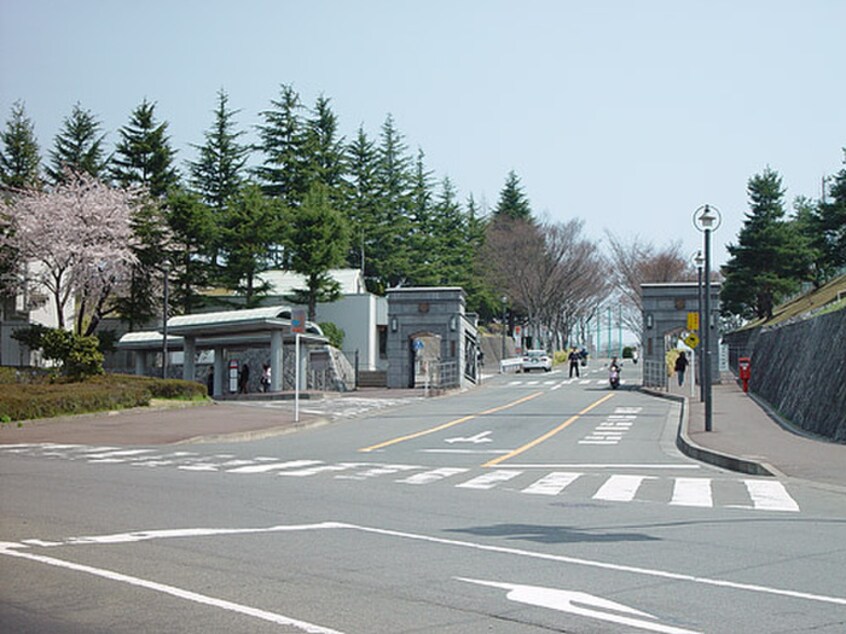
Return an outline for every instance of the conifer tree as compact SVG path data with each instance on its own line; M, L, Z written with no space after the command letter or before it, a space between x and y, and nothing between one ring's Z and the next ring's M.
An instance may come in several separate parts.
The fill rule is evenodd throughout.
M346 148L348 170L346 180L347 201L345 206L350 229L350 246L347 256L348 265L359 268L364 276L372 275L372 270L368 271L366 267L367 261L371 255L370 249L378 222L378 212L380 201L376 175L378 164L374 141L369 140L363 128L359 127L356 137Z
M179 176L173 162L175 151L171 148L167 134L168 122L157 123L155 116L155 104L145 100L132 112L129 123L119 130L120 141L116 144L116 151L111 160L111 173L114 180L121 186L138 185L146 188L154 199L160 199L166 194L168 189L178 183Z
M40 163L41 159L32 121L27 117L23 103L18 101L12 105L11 115L6 124L6 128L0 135L0 140L3 144L0 148L0 181L4 186L15 189L40 188Z
M199 153L197 161L188 161L191 189L199 195L202 201L218 214L223 213L228 200L238 192L246 177L246 165L250 152L249 146L238 142L246 131L237 131L234 117L241 111L228 109L229 96L222 88L218 93L218 101L211 127L204 133L205 141L204 145L192 145Z
M722 312L728 315L735 315L745 318L770 318L776 305L789 294L798 290L800 281L809 278L810 253L795 224L786 221L784 217L782 178L768 167L762 174L753 176L749 181L747 189L751 208L738 237L738 243L728 245L730 259L723 269L725 279L721 291Z
M49 152L50 164L46 168L47 174L54 184L65 182L69 170L76 173L86 173L98 179L105 175L108 159L104 157L102 145L106 135L100 133L101 124L89 110L84 110L78 102L73 108L71 115L64 120L62 129L54 141L54 148Z
M832 178L829 188L830 200L823 201L819 206L817 222L817 226L823 237L823 245L822 252L825 269L827 273L826 277L830 277L846 266L846 149L844 149L844 167Z
M213 210L201 201L198 195L182 188L169 190L165 213L172 237L170 255L170 259L172 267L173 291L172 295L174 304L182 314L190 314L203 305L203 298L199 290L209 285L213 271L209 256L212 246L218 242L219 229Z
M291 269L305 276L306 288L296 289L291 299L296 303L305 304L308 309L308 319L314 321L316 317L316 303L334 301L340 297L339 283L330 276L329 271L341 265L348 250L348 225L341 213L332 208L327 185L315 181L304 199L302 206L291 217L288 232L289 250L291 254Z
M338 124L337 117L331 108L330 99L320 96L317 100L311 117L306 121L306 136L303 151L307 166L309 186L315 181L322 183L328 187L329 195L334 205L343 204L345 183L343 179L346 169L344 147L344 138L338 136Z
M493 213L494 219L505 218L516 220L532 221L532 214L529 201L524 192L517 175L512 169L507 176L505 184L500 193L499 201Z
M283 208L281 202L264 195L260 186L249 182L244 184L238 193L227 206L225 222L223 226L221 243L226 265L222 272L222 280L226 288L233 290L243 297L247 308L256 307L269 290L269 285L259 279L258 275L269 268L273 248L278 244L282 229Z
M264 123L258 126L260 142L259 147L264 156L263 164L255 169L255 173L262 184L265 194L279 200L285 207L292 209L298 207L304 196L308 186L308 165L305 158L305 146L307 142L306 126L303 120L303 106L297 92L289 85L281 85L279 100L271 101L271 109L259 113Z
M406 239L411 230L410 214L411 198L411 188L413 177L410 158L401 133L397 130L392 116L388 115L382 126L379 145L377 149L377 161L376 180L379 193L379 205L376 211L376 221L371 228L372 234L369 238L371 256L369 262L373 285L378 293L382 293L388 288L404 283L408 275L410 260L409 246Z

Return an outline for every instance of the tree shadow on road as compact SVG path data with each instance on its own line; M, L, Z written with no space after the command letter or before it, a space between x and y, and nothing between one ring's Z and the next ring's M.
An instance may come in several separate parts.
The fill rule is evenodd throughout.
M624 532L592 532L559 525L509 524L497 524L488 526L471 527L459 529L448 529L448 532L469 534L490 537L500 537L510 540L520 540L546 544L590 542L596 543L658 541L661 539L644 533Z

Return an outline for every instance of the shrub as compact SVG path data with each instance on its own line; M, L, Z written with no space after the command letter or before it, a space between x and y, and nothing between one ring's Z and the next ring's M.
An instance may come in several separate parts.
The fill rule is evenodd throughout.
M332 322L324 322L319 324L326 337L329 339L329 344L336 348L342 349L345 336L345 331Z
M196 400L206 396L206 387L196 382L171 379L166 380L128 375L102 375L78 383L60 379L48 384L34 384L18 383L6 385L0 393L0 421L12 421L51 417L70 414L127 408L149 405L152 398L182 399Z

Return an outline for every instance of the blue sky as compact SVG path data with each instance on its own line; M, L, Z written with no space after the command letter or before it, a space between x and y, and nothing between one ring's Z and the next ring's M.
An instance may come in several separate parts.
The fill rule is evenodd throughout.
M181 162L191 158L211 120L217 90L227 90L240 127L250 132L283 83L292 84L309 106L321 93L330 98L344 135L350 139L361 124L373 138L389 112L413 153L420 146L437 178L449 176L462 194L494 205L509 169L518 172L535 213L559 220L582 218L588 236L602 240L606 228L627 239L637 235L659 247L678 239L687 255L702 245L690 218L703 202L717 206L725 219L714 237L714 262L726 261L725 244L735 240L747 208L747 179L770 166L783 176L788 204L798 195L819 197L822 176L841 170L846 136L846 2L839 0L651 1L453 0L401 1L117 0L0 0L0 115L5 123L13 101L23 100L45 156L63 120L77 101L102 120L110 147L133 109L145 98L157 102L157 115L170 123L171 139Z

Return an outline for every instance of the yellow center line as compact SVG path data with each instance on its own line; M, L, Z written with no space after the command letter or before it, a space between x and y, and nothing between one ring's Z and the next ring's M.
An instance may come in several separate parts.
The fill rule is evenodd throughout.
M526 451L549 439L567 427L580 417L614 396L611 392L585 408L562 423L557 427L537 438L507 454L495 458L482 465L484 467L493 467Z
M515 406L537 397L544 393L542 392L536 392L507 404L483 411L478 413L465 416L435 427L404 436L399 437L360 449L359 452L369 452L402 442L440 431L481 416L495 413Z

